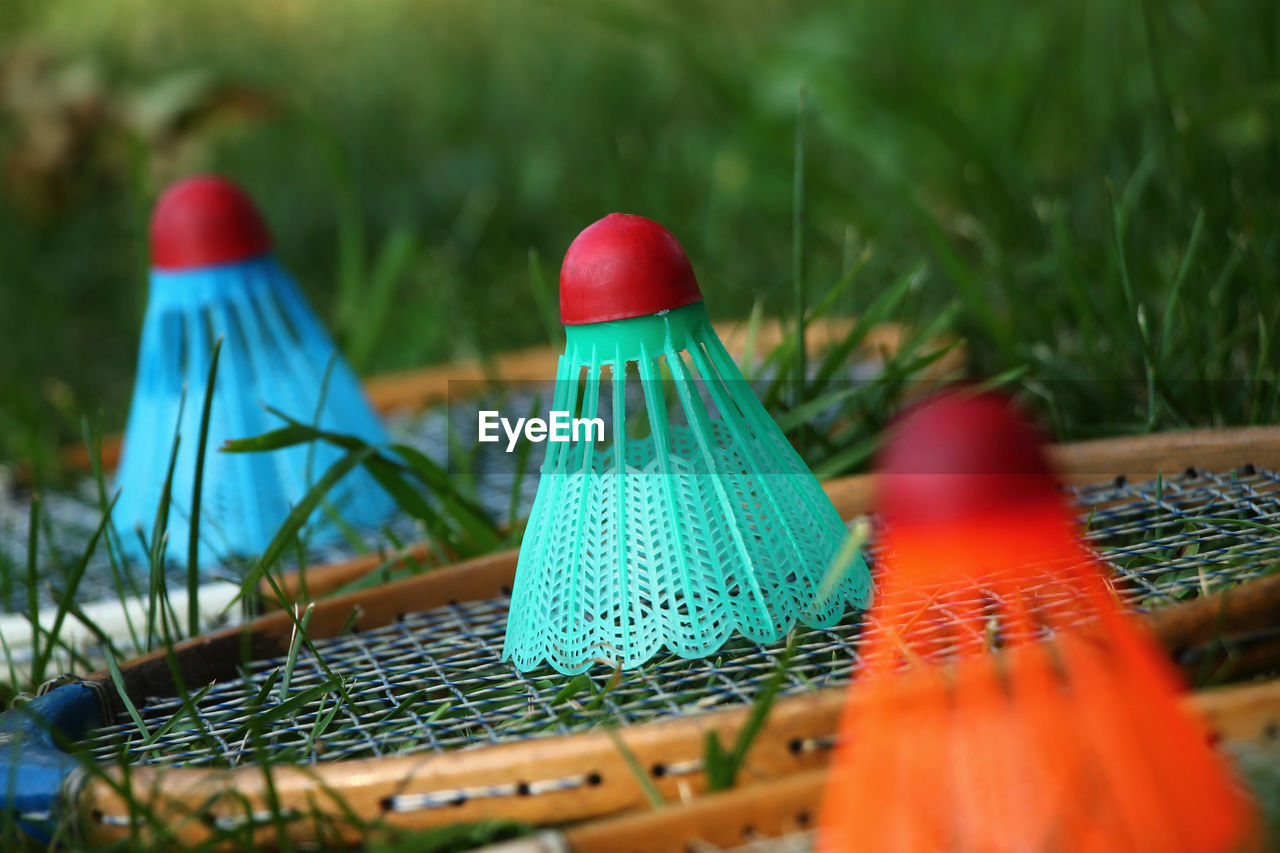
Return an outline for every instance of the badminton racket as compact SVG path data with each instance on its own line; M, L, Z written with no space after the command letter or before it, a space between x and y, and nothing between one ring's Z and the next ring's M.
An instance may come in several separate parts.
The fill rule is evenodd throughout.
M730 737L750 719L751 703L768 684L781 694L755 740L742 772L757 779L782 776L825 764L836 727L842 690L859 668L858 646L875 627L853 616L832 628L796 631L789 650L736 641L708 660L658 659L635 673L598 672L567 678L544 670L521 675L499 658L515 558L508 552L320 603L308 611L271 613L249 625L203 637L59 687L4 716L3 725L24 735L9 739L10 813L29 833L42 837L71 832L93 844L127 838L186 845L217 839L235 843L355 841L378 828L412 828L499 817L545 824L598 816L644 804L647 784L668 798L704 788L707 731ZM1158 636L1170 625L1179 659L1196 670L1221 664L1212 651L1239 643L1255 667L1274 667L1277 582L1266 577L1280 557L1280 430L1257 429L1176 435L1063 447L1057 450L1091 541L1111 566L1115 593L1149 615ZM867 482L847 479L829 490L847 517Z

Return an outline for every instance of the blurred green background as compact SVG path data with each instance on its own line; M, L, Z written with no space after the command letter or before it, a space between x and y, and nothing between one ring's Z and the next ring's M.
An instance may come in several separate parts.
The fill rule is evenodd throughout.
M613 209L645 214L668 224L689 250L714 317L743 317L756 302L777 317L792 314L797 119L803 94L803 278L816 296L871 251L837 308L854 313L922 262L918 285L895 319L920 327L950 305L979 377L1021 368L1021 391L1063 437L1184 425L1275 420L1280 201L1280 7L1273 0L1049 3L986 2L735 2L731 0L562 0L540 4L481 0L209 0L4 0L0 5L0 456L47 469L55 446L78 439L80 418L101 413L108 429L123 426L145 296L149 206L169 180L207 169L233 175L261 201L282 257L365 373L545 341L554 330L530 267L553 284L564 249L580 228Z

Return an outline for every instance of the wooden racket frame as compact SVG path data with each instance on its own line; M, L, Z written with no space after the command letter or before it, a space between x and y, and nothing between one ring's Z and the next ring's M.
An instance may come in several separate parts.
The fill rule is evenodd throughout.
M777 779L739 785L732 790L707 794L666 806L585 822L544 841L533 839L526 853L565 853L695 853L699 850L729 849L765 838L778 838L815 829L827 775L826 768L804 770ZM1186 698L1188 709L1206 721L1211 734L1219 742L1242 743L1274 743L1280 740L1280 679L1236 687L1199 691ZM848 701L859 701L855 690Z
M700 761L708 731L716 731L727 744L742 726L748 709L736 708L628 727L616 733L597 730L569 736L531 739L455 752L288 767L213 769L149 767L107 768L111 782L83 773L70 799L80 809L78 829L90 841L103 843L130 836L127 805L115 787L124 783L166 830L165 842L185 846L205 842L213 835L212 821L251 831L254 844L277 843L279 824L254 818L271 812L269 804L301 814L328 813L325 823L309 818L283 824L290 841L359 841L369 828L343 815L373 816L388 828L412 828L497 818L548 824L598 817L641 807L647 802L644 789L614 741L619 737L652 784L669 800L705 790ZM1260 427L1231 430L1195 431L1056 446L1051 450L1067 481L1098 482L1117 475L1137 480L1194 468L1222 470L1250 464L1280 468L1280 428ZM1244 647L1246 661L1233 672L1241 676L1251 667L1273 668L1280 659L1277 619L1280 608L1280 574L1145 617L1150 629L1174 654L1203 666L1216 656L1238 660L1237 650ZM403 613L508 593L514 575L516 552L503 552L316 604L308 633L315 639L331 637L353 621L359 630L389 624ZM838 688L778 700L753 743L742 773L750 781L777 779L823 766L847 690ZM284 655L294 624L288 613L274 612L246 625L182 643L173 653L189 687L233 677L243 648L260 657ZM174 695L169 658L163 650L140 658L122 669L130 695ZM1201 710L1228 732L1248 728L1252 719L1236 707L1275 708L1275 692L1238 699L1199 699ZM865 512L874 478L854 477L830 482L827 490L845 518ZM400 804L424 792L437 792L451 804L401 811ZM144 841L162 841L146 826L139 828ZM105 671L89 678L109 682Z

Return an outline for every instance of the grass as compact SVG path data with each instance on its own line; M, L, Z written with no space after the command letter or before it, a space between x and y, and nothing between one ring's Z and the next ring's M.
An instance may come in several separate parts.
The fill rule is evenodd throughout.
M840 2L735 4L729 0L570 0L511 8L491 0L462 3L299 4L118 2L20 0L0 6L0 364L0 467L26 468L38 483L64 483L57 448L123 426L145 291L146 215L164 183L195 168L225 171L252 188L272 225L278 250L361 371L380 371L544 341L558 334L552 290L557 260L578 229L614 208L646 214L668 224L688 249L714 317L786 316L795 332L764 359L767 403L815 469L829 475L867 467L879 430L938 352L924 346L939 333L962 337L975 377L1007 380L1060 438L1277 420L1280 293L1272 284L1280 245L1280 12L1263 0L1053 5ZM463 555L499 548L505 535L423 458L385 458L350 444L341 466L366 465L448 553ZM879 320L902 322L916 332L876 386L849 386L836 370ZM141 590L154 604L135 641L167 647L192 625L168 606L161 572ZM827 359L807 364L802 343L811 320L849 313L863 321ZM246 593L296 544L299 518L291 518L245 578ZM76 655L53 634L37 637L39 679ZM248 451L318 437L296 422L240 447ZM836 406L841 416L836 432L813 430L812 416ZM63 571L65 619L84 560ZM49 568L0 566L6 594L21 574ZM730 779L741 751L715 747ZM111 499L99 468L96 488L104 515ZM119 550L109 527L93 547ZM157 569L164 524L152 530ZM311 506L321 503L327 478L319 477ZM14 672L3 691L29 688ZM306 641L304 613L293 652Z
M1277 16L1272 4L1242 0L1214 8L1192 0L1025 9L1003 0L963 9L941 2L756 4L748 14L726 0L591 3L572 0L508 10L493 2L420 4L391 0L371 10L332 3L268 12L245 0L185 5L130 0L106 15L90 0L6 4L0 47L8 77L40 102L90 114L81 122L49 116L20 98L0 109L0 150L10 167L0 188L0 267L12 283L1 295L0 457L54 472L54 448L77 438L81 413L104 412L108 430L122 425L144 293L146 213L164 181L195 167L234 174L259 195L283 256L362 368L376 371L544 340L547 332L529 266L545 280L576 230L612 208L649 214L668 224L689 248L714 315L743 317L758 300L767 314L792 316L801 291L837 279L870 250L864 269L836 306L842 313L864 311L889 284L923 261L918 289L893 318L921 326L952 305L980 377L1023 369L1022 387L1060 437L1275 419L1278 294L1269 284L1277 253ZM54 130L67 135L66 151L39 147Z

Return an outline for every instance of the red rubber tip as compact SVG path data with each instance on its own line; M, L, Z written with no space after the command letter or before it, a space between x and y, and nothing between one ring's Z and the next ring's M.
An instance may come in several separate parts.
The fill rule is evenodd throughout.
M1041 446L1038 432L1006 399L990 394L946 392L906 411L891 428L891 436L879 458L878 511L889 524L939 524L1044 505L1044 501L1062 502L1055 473Z
M180 181L166 190L157 203L152 217L150 231L153 267L173 271L238 262L264 254L272 249L270 235L252 200L234 183L218 176L197 176Z
M689 260L677 239L663 225L642 216L613 213L594 223L581 232L567 250L561 269L560 284L561 319L565 325L578 325L643 316L696 303L703 300Z

